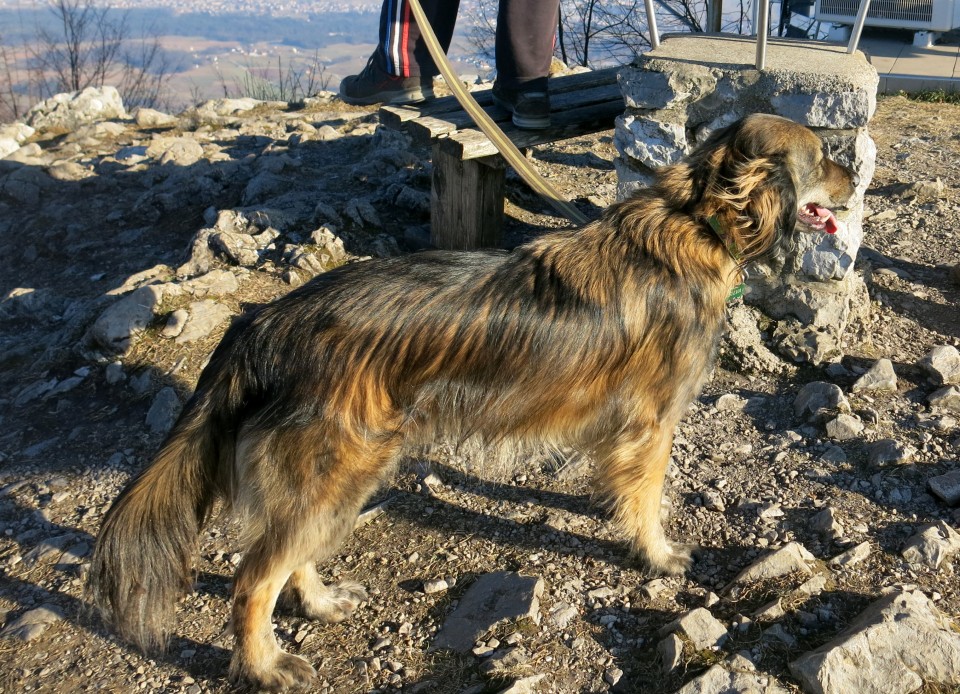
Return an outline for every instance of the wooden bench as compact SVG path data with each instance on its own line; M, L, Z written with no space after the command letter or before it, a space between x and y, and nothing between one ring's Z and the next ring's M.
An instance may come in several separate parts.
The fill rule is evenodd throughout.
M380 107L380 121L384 126L407 132L419 144L432 144L433 170L431 200L431 241L437 248L468 249L499 246L501 242L505 187L505 164L494 146L476 126L454 97L450 96L415 105ZM489 89L471 93L479 103L517 147L521 149L612 129L615 118L624 112L624 101L617 82L617 67L549 79L552 124L544 130L521 130L512 124L509 113L494 105Z

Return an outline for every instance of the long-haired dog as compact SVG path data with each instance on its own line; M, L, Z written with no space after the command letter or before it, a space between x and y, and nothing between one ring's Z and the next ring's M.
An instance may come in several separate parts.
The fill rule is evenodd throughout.
M405 446L446 438L572 446L595 458L597 486L632 548L655 572L680 573L691 563L689 550L669 543L660 522L661 498L675 427L703 384L724 322L725 304L744 263L768 253L796 229L834 231L837 221L831 211L849 203L858 180L851 171L825 157L820 139L806 128L776 116L753 115L716 134L681 163L659 170L654 185L607 209L599 220L580 229L547 234L511 252L429 252L350 265L324 274L286 296L235 321L201 375L194 394L152 464L127 485L106 515L92 559L87 588L94 604L123 637L148 650L162 645L171 627L176 599L189 582L200 529L217 498L224 499L245 519L245 548L233 584L231 676L269 690L309 681L315 670L304 660L279 650L270 619L278 598L291 599L305 617L328 621L344 620L367 595L359 584L323 585L314 562L330 555L353 526L359 510L393 467Z

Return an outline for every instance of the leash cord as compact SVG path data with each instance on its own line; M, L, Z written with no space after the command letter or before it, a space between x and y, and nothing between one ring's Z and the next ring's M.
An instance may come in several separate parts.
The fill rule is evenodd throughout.
M408 0L410 6L421 32L421 36L447 84L460 104L506 160L529 186L540 195L558 212L576 225L585 225L590 221L536 171L515 145L487 114L465 88L451 66L418 0Z

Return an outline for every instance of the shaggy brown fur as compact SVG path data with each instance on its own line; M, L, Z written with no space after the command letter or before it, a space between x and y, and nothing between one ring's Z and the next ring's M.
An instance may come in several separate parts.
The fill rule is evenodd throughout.
M325 274L279 300L237 320L215 352L183 414L151 466L130 483L107 514L93 556L88 588L93 602L120 634L146 650L162 645L170 629L177 595L188 586L198 533L216 497L225 498L244 515L247 542L234 581L232 677L270 690L309 681L314 669L304 660L280 651L272 632L271 615L280 596L294 601L306 617L329 621L344 620L366 595L354 582L325 587L313 563L333 552L405 446L444 438L573 446L596 458L597 485L632 548L655 572L682 573L691 561L688 549L670 544L660 523L661 495L675 426L701 386L722 327L726 297L739 277L739 265L770 251L801 222L819 229L829 217L823 208L844 206L854 194L855 174L824 157L820 140L809 130L779 117L756 115L717 133L682 163L659 170L655 185L606 210L600 220L578 230L553 232L511 252L426 253L354 264Z

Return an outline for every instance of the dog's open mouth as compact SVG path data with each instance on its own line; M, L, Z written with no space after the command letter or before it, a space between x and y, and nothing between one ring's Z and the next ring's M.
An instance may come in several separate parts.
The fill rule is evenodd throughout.
M813 203L808 203L798 211L798 219L811 228L831 234L835 234L840 229L840 222L831 210Z

